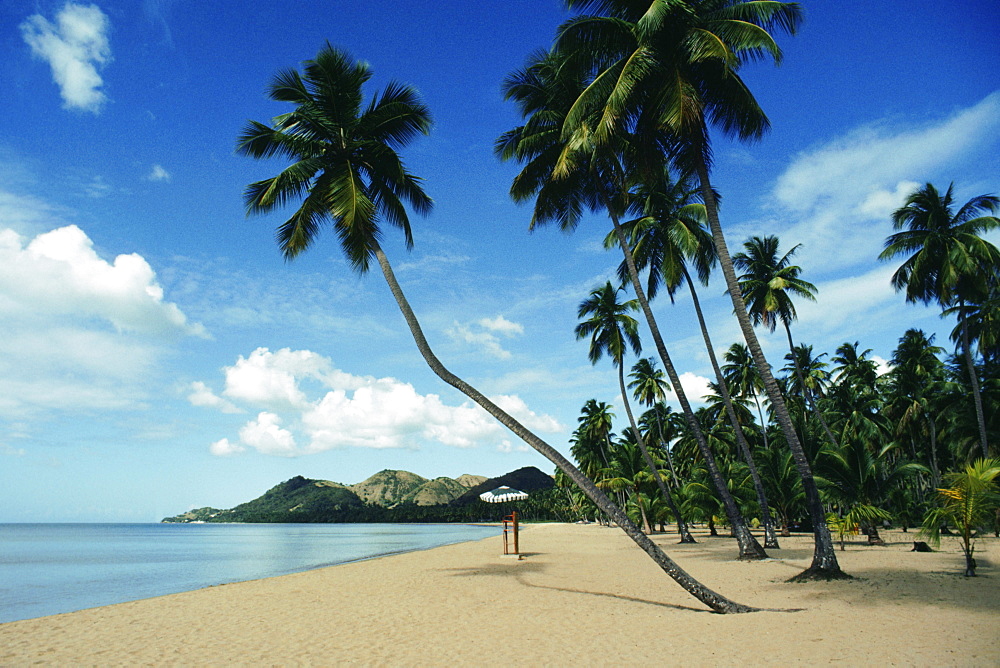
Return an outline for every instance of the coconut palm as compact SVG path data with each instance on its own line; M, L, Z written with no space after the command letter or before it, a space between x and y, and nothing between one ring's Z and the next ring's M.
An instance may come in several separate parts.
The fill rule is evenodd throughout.
M663 285L672 299L682 282L688 286L727 418L735 434L743 458L749 467L757 494L765 530L765 548L779 548L778 542L763 486L724 377L718 362L693 280L688 269L688 263L693 265L703 285L707 285L711 270L715 263L715 252L710 234L704 227L704 205L692 202L693 190L683 178L675 184L666 169L653 178L641 184L634 190L635 204L642 207L643 217L626 223L621 226L627 236L636 268L641 271L648 269L647 295L651 300ZM629 277L627 261L622 261L618 271L619 277L624 283ZM605 238L605 248L618 244L618 229Z
M944 352L941 347L933 345L934 335L928 336L920 329L908 329L899 340L890 360L892 367L889 376L891 387L890 413L897 418L896 435L909 435L912 453L916 458L916 447L912 445L917 441L926 442L931 473L931 486L936 489L940 483L940 471L937 438L939 429L936 420L937 408L934 404L934 399L940 392L944 377L944 365L938 357Z
M636 355L641 349L638 333L638 322L628 314L638 309L636 300L618 302L618 294L621 290L613 287L610 282L592 291L589 297L580 304L577 317L588 318L577 325L575 332L578 339L590 337L589 359L594 365L605 355L609 356L618 371L619 386L627 417L639 449L663 497L675 515L682 542L693 542L681 515L647 447L633 415L625 383L624 368L624 357L630 347Z
M979 535L977 530L988 522L1000 508L1000 490L996 482L1000 474L1000 459L979 459L967 466L964 471L946 474L946 480L949 487L938 490L939 506L931 510L925 518L921 534L930 538L935 545L940 543L941 526L949 524L958 528L966 564L965 576L970 577L976 576L976 562L974 558L975 540Z
M928 183L909 195L903 205L892 214L893 230L902 230L888 237L879 258L885 262L902 255L908 257L893 275L891 281L895 291L905 290L906 302L937 303L944 309L955 307L961 329L961 345L969 377L979 430L980 443L984 457L990 457L990 452L978 378L973 359L967 317L967 304L983 298L1000 268L1000 251L981 236L991 230L1000 228L1000 217L982 214L995 212L1000 206L1000 198L990 194L974 197L954 211L954 184L942 195L932 184Z
M745 298L749 316L754 325L762 325L773 333L780 321L786 333L799 388L807 388L807 383L794 352L796 347L790 331L790 323L798 317L791 296L800 297L810 301L815 301L816 286L800 278L801 267L791 264L791 258L801 245L795 246L779 258L779 241L776 236L770 235L765 237L753 236L744 243L745 252L738 253L732 257L735 268L745 272L738 277L739 286ZM807 405L818 420L830 442L836 445L838 441L807 390L803 395Z
M656 368L655 360L651 358L640 358L633 366L629 375L631 381L628 386L637 401L651 407L665 399L669 385L665 379L662 371ZM674 513L678 526L678 530L682 543L689 543L696 542L679 512L675 501L669 491L664 497L670 510ZM669 459L669 451L666 447L661 417L659 412L654 412L657 419L656 425L658 440L664 444L664 449ZM675 487L677 483L672 463L667 459ZM642 432L637 430L640 440ZM642 426L642 417L638 426Z
M736 504L730 498L708 445L682 386L644 292L620 221L631 185L628 178L635 170L636 144L624 136L612 147L598 149L584 132L565 142L559 133L567 110L583 88L585 71L576 68L572 61L555 52L544 54L534 54L526 67L508 76L504 83L505 95L517 101L526 119L525 124L505 133L497 140L495 148L501 159L518 159L524 166L512 183L511 194L515 201L535 200L530 227L555 221L566 231L574 229L585 210L605 209L618 236L634 291L656 348L689 426L698 442L712 479L724 501L729 518L734 526L741 559L749 560L766 558L766 553L750 532ZM657 163L662 172L662 154Z
M643 144L655 150L668 149L682 168L697 173L717 255L741 330L764 382L766 392L802 478L816 534L814 557L810 568L798 577L844 578L825 521L824 511L808 460L748 316L719 220L717 199L711 183L710 124L741 140L754 140L764 135L770 123L738 73L741 64L766 57L780 62L781 51L769 31L778 30L794 33L802 19L798 3L731 0L682 0L635 3L628 0L567 0L568 7L594 11L595 15L575 17L561 26L556 48L587 63L595 74L567 117L562 133L568 137L583 130L592 134L594 143L610 145L630 126L648 138ZM654 135L664 131L671 137L665 142Z
M295 257L311 245L325 225L332 226L353 269L363 275L375 258L422 355L433 372L472 400L563 471L671 577L702 602L718 612L743 612L753 610L713 592L682 570L632 522L617 506L567 459L473 387L447 370L433 353L381 247L383 222L402 231L407 244L413 241L406 204L422 214L432 207L419 179L407 171L397 151L430 128L430 114L414 89L392 81L364 107L362 86L372 77L368 65L353 61L347 53L326 45L313 60L305 61L302 73L292 69L279 72L270 83L270 99L295 105L292 111L274 118L271 125L250 121L237 139L237 152L257 159L280 157L292 162L275 177L249 184L244 195L248 214L265 214L301 198L298 209L277 229L277 242L287 260Z

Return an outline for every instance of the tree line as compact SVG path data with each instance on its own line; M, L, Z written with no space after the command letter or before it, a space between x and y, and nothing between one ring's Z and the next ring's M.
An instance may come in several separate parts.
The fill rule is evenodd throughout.
M237 140L237 152L258 159L279 157L291 162L277 176L248 185L244 197L249 215L271 212L294 200L299 208L277 229L278 246L288 260L307 249L326 225L332 227L351 266L362 275L377 263L425 361L437 376L466 395L550 461L607 520L617 525L676 582L717 613L750 612L754 607L730 600L689 576L647 535L657 516L649 497L649 481L681 528L697 507L706 518L713 502L736 538L741 559L762 559L776 542L775 518L762 546L750 530L736 470L746 465L762 517L773 508L779 522L802 516L815 536L812 566L796 578L843 578L826 514L832 504L847 514L859 504L878 509L885 495L847 494L832 500L838 457L848 470L872 459L906 468L899 474L919 501L921 463L901 459L907 445L877 449L881 415L862 402L887 397L843 380L841 371L825 386L814 372L815 358L788 334L794 381L774 371L764 355L753 325L786 326L795 315L772 302L777 295L804 294L786 285L799 279L789 262L757 298L753 254L777 254L777 239L731 256L719 215L718 196L712 183L711 132L749 141L766 134L770 123L738 72L747 61L782 59L774 34L795 33L803 18L798 3L727 0L565 0L577 14L559 27L550 50L530 55L526 65L506 78L503 91L519 107L524 123L497 138L497 155L523 165L509 190L516 201L532 203L531 226L553 224L572 231L588 211L607 215L612 243L622 251L621 285L600 286L580 306L579 337L590 339L592 362L607 356L619 367L619 384L628 419L627 436L612 439L609 427L600 456L606 469L621 468L612 476L575 464L442 364L430 347L380 244L384 226L394 227L413 245L408 210L424 215L433 206L420 178L407 170L397 151L431 128L430 113L413 88L393 81L366 103L362 88L371 76L369 67L328 44L299 70L282 70L271 81L269 96L294 108L267 123L249 122ZM910 301L937 302L958 315L966 378L975 408L979 447L989 456L989 428L983 403L994 367L985 364L984 342L994 339L997 251L980 236L1000 223L995 217L972 214L996 209L996 199L985 196L951 216L958 231L943 248L938 230L923 227L941 216L924 214L915 192L893 220L898 229L882 256L909 255L893 281ZM742 397L714 362L720 408L693 410L649 303L661 286L669 292L685 282L694 294L691 270L703 280L714 265L720 268L743 338L741 353L752 362L759 422L747 419ZM653 434L633 415L624 384L624 356L639 353L639 323L631 314L640 314L680 408L678 438L666 439L667 419L660 419ZM945 436L934 449L938 467L950 464L961 447ZM785 468L787 508L766 493L778 495L770 466ZM669 224L671 231L660 238L639 247L646 229ZM931 412L936 436L959 419ZM674 203L682 203L679 227L669 222ZM881 474L858 478L864 485L888 482ZM924 393L930 402L948 394L942 390ZM619 301L623 286L634 294L633 300ZM639 513L628 517L630 499ZM933 185L921 190L930 201ZM942 383L962 378L947 374Z

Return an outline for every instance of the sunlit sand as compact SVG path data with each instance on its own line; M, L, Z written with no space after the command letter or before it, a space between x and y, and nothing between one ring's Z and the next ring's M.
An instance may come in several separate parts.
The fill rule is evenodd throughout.
M679 588L617 529L588 525L528 525L521 534L522 561L502 559L500 537L285 576L0 625L0 664L253 664L514 665L616 665L640 662L644 665L797 665L839 663L845 665L998 665L1000 657L1000 539L982 538L977 553L980 577L961 577L963 561L957 541L945 539L937 553L910 552L916 533L884 532L888 547L869 547L860 540L837 554L853 581L789 584L784 581L810 564L811 536L786 537L769 562L738 563L734 541L697 534L698 545L677 545L673 533L655 537L688 572L730 598L755 606L784 610L731 616L713 614Z

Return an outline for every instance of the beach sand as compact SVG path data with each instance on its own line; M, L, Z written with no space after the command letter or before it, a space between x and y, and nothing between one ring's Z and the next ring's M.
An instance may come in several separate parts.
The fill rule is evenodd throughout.
M1000 666L1000 541L990 536L978 542L979 578L962 578L963 561L956 538L944 538L938 553L910 552L916 533L884 532L888 547L870 547L857 540L837 555L854 580L795 584L784 582L810 564L812 536L792 536L766 562L738 563L734 540L697 534L698 545L677 545L676 533L654 537L682 567L721 594L750 605L796 611L714 615L675 584L618 529L589 525L526 525L521 536L522 561L502 558L500 537L295 574L0 625L0 665L228 664L313 665L609 665L635 663L646 665L932 665Z

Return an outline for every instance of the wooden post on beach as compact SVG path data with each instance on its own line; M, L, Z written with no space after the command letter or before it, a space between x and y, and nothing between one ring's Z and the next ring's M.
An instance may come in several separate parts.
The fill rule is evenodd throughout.
M503 553L506 557L508 555L515 556L519 556L518 521L517 512L513 510L510 515L504 517L502 521L503 525ZM513 550L511 551L509 547L509 542L508 535L509 531L512 535Z

